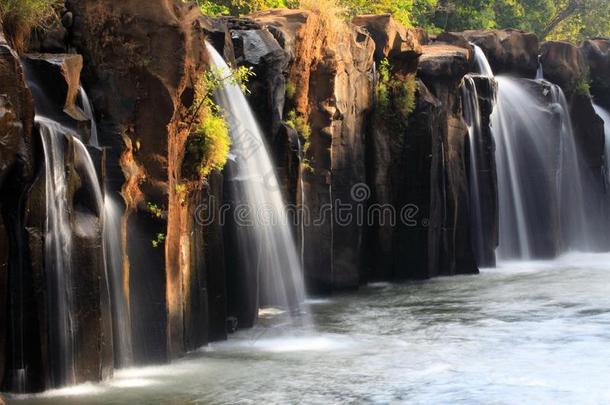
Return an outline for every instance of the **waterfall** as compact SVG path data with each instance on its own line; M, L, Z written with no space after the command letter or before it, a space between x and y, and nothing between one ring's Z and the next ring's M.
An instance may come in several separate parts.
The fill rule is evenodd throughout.
M582 176L567 103L562 91L558 86L542 81L526 81L505 77L498 77L498 102L492 117L492 126L496 144L500 222L500 244L498 253L501 257L526 259L555 256L567 249L586 249L589 245Z
M609 112L598 105L594 103L594 109L597 114L604 122L605 144L605 166L607 181L608 185L610 185L610 112Z
M538 58L538 66L536 74L536 80L544 80L544 76L543 65L541 59L541 55L539 55Z
M477 73L487 77L494 77L493 71L482 49L478 46L472 43L471 44L474 50L474 56L475 64L477 69Z
M75 371L74 362L75 352L73 306L72 268L71 264L72 248L70 221L68 217L69 209L67 183L66 179L64 146L66 139L63 135L65 131L57 122L38 116L36 120L39 126L45 158L46 219L45 232L45 272L46 272L49 315L49 352L54 370L51 385L56 386L75 383Z
M86 92L84 88L81 85L79 88L79 96L81 103L84 114L85 113L86 117L90 119L90 127L91 135L88 143L92 146L99 147L97 126L95 120L94 111L92 105Z
M120 232L122 213L119 203L106 193L104 201L104 216L105 214L104 233L107 273L109 277L112 316L113 342L115 366L123 367L131 364L133 358L131 332L131 323L126 289L127 281L124 276Z
M264 139L246 99L238 85L228 83L216 92L216 99L223 112L229 125L232 142L232 154L236 157L233 173L229 173L234 195L239 206L247 209L250 220L246 223L238 223L236 232L239 243L239 253L259 281L260 288L258 295L259 308L266 306L275 306L295 312L303 305L305 298L304 282L299 257L292 232L287 220L286 210L271 159ZM221 71L230 74L227 65L221 56L211 45L206 44L213 65Z
M484 53L480 47L471 42L474 52L476 74L468 74L464 76L461 87L464 120L468 126L469 138L470 165L469 170L469 186L471 209L472 232L476 259L479 265L489 265L493 263L486 259L484 240L486 236L483 214L483 204L488 202L482 201L481 188L481 181L479 173L481 157L483 153L483 134L481 110L475 78L481 76L493 81L493 71Z
M470 170L469 175L471 210L471 215L473 223L473 234L475 249L475 253L478 263L483 263L482 254L484 250L483 239L484 235L480 188L478 170L478 163L479 155L477 151L482 129L481 126L481 115L476 85L471 75L465 75L461 88L464 113L464 118L468 126L470 151Z

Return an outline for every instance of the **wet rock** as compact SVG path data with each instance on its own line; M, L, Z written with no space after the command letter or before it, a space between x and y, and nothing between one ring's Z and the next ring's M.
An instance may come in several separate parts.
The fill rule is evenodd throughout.
M29 77L35 82L44 83L44 89L36 86L32 89L37 106L37 114L56 119L61 122L65 122L69 119L80 121L89 121L82 110L76 106L76 102L80 85L80 73L83 67L83 60L81 55L73 54L27 54L24 58L24 65ZM69 117L64 118L63 113L67 114Z
M505 29L501 30L470 30L455 34L479 46L484 51L495 74L499 74L506 73L519 75L530 78L534 78L538 67L539 43L537 36L535 34L513 29Z

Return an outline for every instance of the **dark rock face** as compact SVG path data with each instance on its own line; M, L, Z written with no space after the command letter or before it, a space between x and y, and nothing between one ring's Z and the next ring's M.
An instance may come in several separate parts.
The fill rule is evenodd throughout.
M610 40L606 39L593 39L584 42L581 46L581 50L586 60L589 67L589 71L591 82L591 92L597 102L609 109L610 108Z
M520 75L524 77L531 78L535 77L536 71L538 66L539 44L538 38L535 34L513 29L505 29L503 30L471 30L456 34L477 45L484 51L495 74L510 73Z
M560 86L568 96L577 91L578 85L587 83L588 71L584 57L580 49L572 44L566 42L554 41L542 43L540 60L543 66L544 78Z
M475 245L476 249L477 264L481 267L494 267L496 263L495 253L499 240L499 230L498 193L495 148L495 143L491 126L491 115L495 106L497 89L497 84L495 80L484 76L472 76L476 90L481 117L481 133L479 138L469 140L474 143L474 151L478 165L476 169L479 191L481 223L482 234L479 247ZM471 204L475 204L472 200L473 196L471 194ZM473 243L476 236L472 235Z
M360 282L361 254L363 227L354 221L339 227L335 221L313 221L324 214L328 220L338 207L338 203L351 204L351 187L365 181L364 131L368 113L372 105L372 77L374 45L372 40L360 30L347 28L343 32L333 33L324 30L318 14L296 10L274 10L251 15L254 21L270 31L289 57L288 83L295 88L294 98L288 101L285 111L293 110L307 120L311 129L310 148L305 156L311 163L311 170L301 165L302 192L297 192L298 200L312 217L311 223L303 225L301 236L304 249L305 276L310 287L316 290L357 287Z
M209 324L200 324L196 320L208 319L208 304L220 305L224 292L199 289L207 278L205 260L193 252L203 248L194 215L203 184L196 178L190 178L182 171L188 128L183 124L194 96L193 86L207 65L204 41L207 35L227 46L225 57L232 48L222 27L201 16L196 6L169 0L156 0L145 5L139 0L117 2L111 1L68 1L67 7L75 18L70 33L73 45L83 53L86 67L85 76L100 122L100 138L103 145L112 147L108 157L110 168L120 165L122 173L111 174L113 181L112 188L120 188L126 207L122 230L125 253L124 268L130 279L129 291L135 358L137 362L161 361L183 354L185 350L205 343L208 336L224 336L224 328L208 333L198 333L195 328L208 331ZM148 210L150 206L158 207L163 213L155 216ZM206 255L222 255L222 251L206 251ZM209 229L216 241L219 229ZM163 239L157 248L150 241ZM224 275L223 268L213 269ZM189 238L194 231L199 237ZM186 186L186 195L180 192ZM212 193L222 192L218 187Z
M18 57L0 33L0 228L0 326L0 390L10 390L18 367L24 363L30 366L32 375L40 371L39 337L32 278L27 272L28 260L22 247L25 242L23 230L24 217L23 200L33 176L34 168L32 131L34 116L34 109L32 96L25 83L22 67ZM17 357L15 352L21 348L15 346L16 338L23 335L24 342L31 350L27 352L25 360ZM39 374L38 379L22 389L29 390L39 390L43 386ZM7 326L20 322L25 326L17 332Z
M416 69L418 59L422 52L417 30L409 30L393 19L392 15L366 15L356 16L352 21L352 23L365 29L375 42L375 60L378 62L387 57L393 65L400 65L403 70L410 70L412 71Z
M468 129L463 119L459 94L459 86L464 75L471 70L472 63L471 54L468 49L440 43L424 46L424 52L421 57L418 75L439 101L442 107L440 130L441 148L437 166L431 168L431 195L429 225L429 276L477 273L478 270L473 252L471 232L469 189L469 152Z

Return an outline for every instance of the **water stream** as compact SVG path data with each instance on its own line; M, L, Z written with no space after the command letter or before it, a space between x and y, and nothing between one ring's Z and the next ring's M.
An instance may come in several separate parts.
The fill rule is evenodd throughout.
M605 254L572 254L549 262L505 262L497 269L485 270L478 276L462 276L396 285L381 283L370 285L358 292L310 302L318 333L304 326L278 337L266 332L274 325L262 326L240 332L229 341L212 345L170 365L118 371L114 379L102 384L88 384L45 393L39 396L22 397L20 404L109 404L194 403L215 404L238 403L379 403L459 403L463 404L508 403L532 404L549 403L609 403L610 393L607 388L610 364L610 256Z
M244 95L238 85L227 83L216 93L216 100L221 107L229 124L232 143L231 153L236 158L230 174L230 180L237 206L242 208L246 215L236 227L237 238L239 242L239 253L258 282L260 290L252 293L258 295L258 308L273 306L296 313L305 301L305 291L300 261L293 234L287 220L286 210L273 166L262 134ZM230 70L222 57L212 46L208 45L213 65L226 75L230 76Z

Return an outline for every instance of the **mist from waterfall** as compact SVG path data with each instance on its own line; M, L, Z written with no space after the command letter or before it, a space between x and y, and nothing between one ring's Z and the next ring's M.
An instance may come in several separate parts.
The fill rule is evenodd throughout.
M302 271L293 233L287 221L287 214L274 168L261 131L243 93L238 85L227 83L216 92L216 101L222 109L229 125L232 142L231 152L235 160L227 170L236 206L245 208L249 214L248 223L237 224L236 229L239 254L253 279L258 280L259 290L250 292L256 295L259 309L270 306L288 310L292 313L299 312L303 307L305 299L305 291ZM211 45L206 44L213 65L227 76L231 74L229 68L222 57Z

